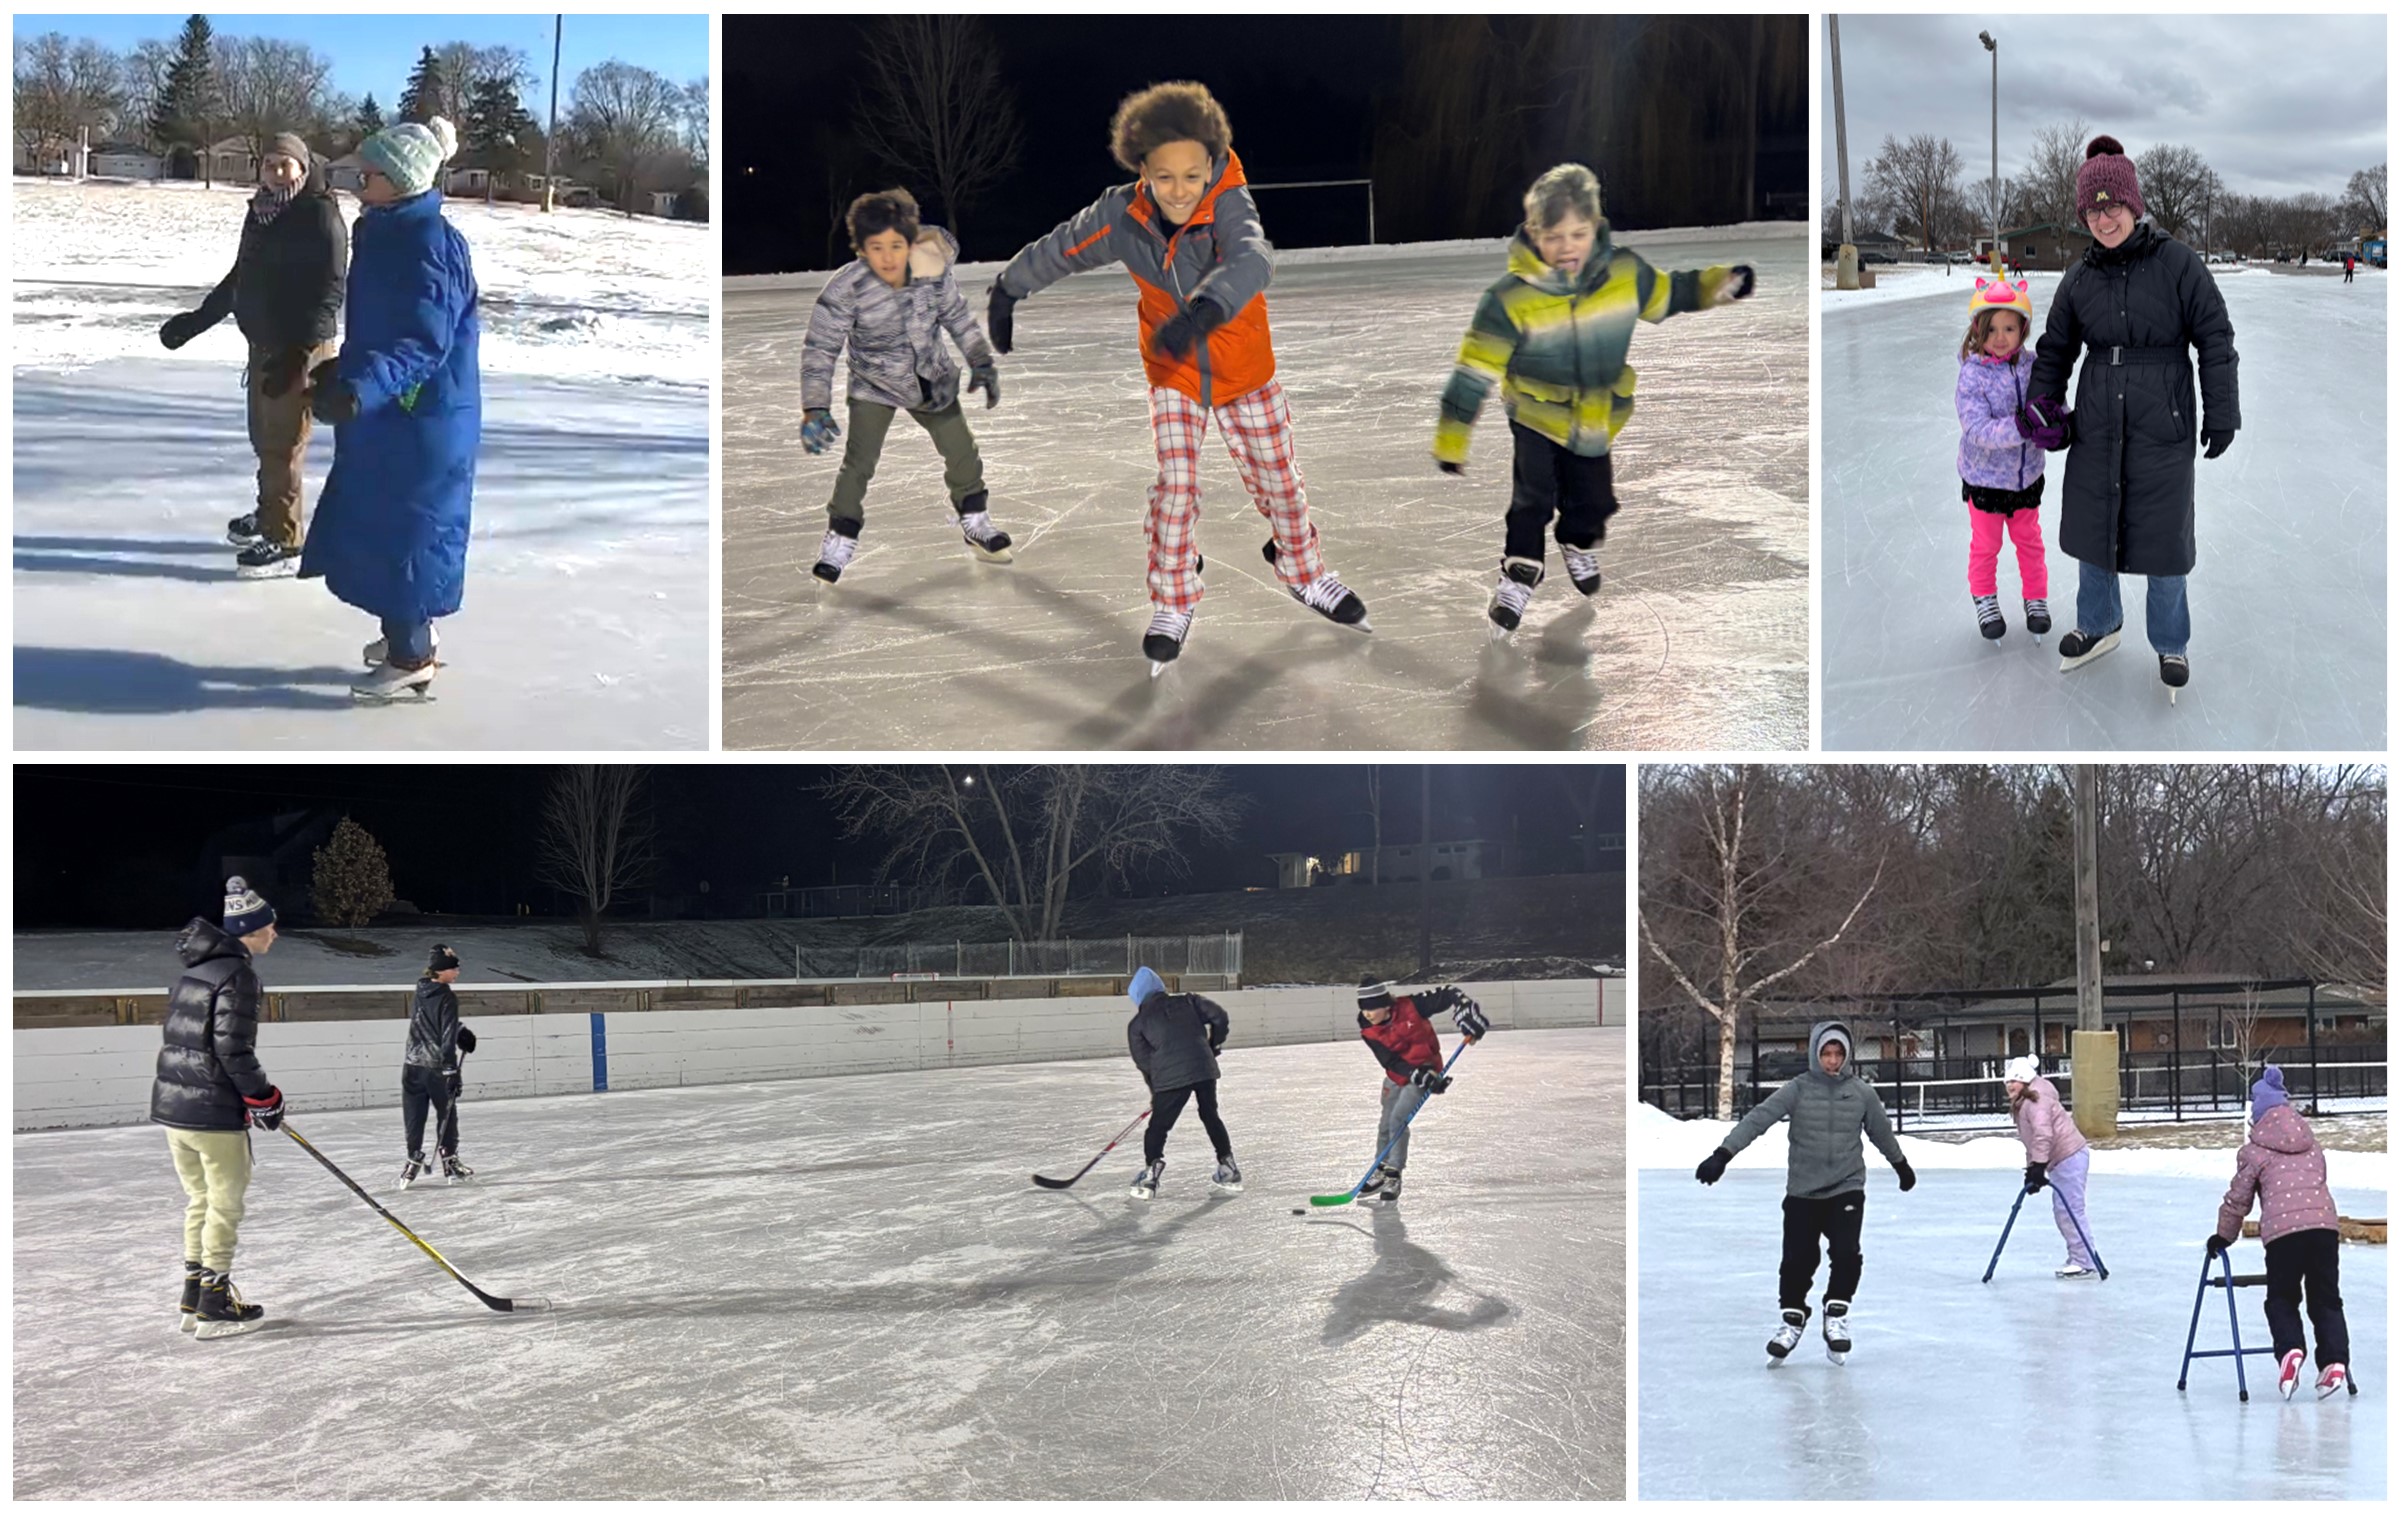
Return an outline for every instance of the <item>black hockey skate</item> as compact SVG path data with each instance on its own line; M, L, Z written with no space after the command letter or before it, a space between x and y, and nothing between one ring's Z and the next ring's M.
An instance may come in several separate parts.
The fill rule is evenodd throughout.
M839 520L831 524L821 540L820 553L810 572L817 578L829 584L837 583L856 554L859 523L846 520Z
M2066 634L2060 642L2060 669L2065 672L2084 666L2115 649L2119 641L2119 632L2115 629L2097 636L2088 634L2079 628Z
M1386 1183L1397 1176L1390 1168L1379 1164L1361 1186L1358 1192L1358 1198L1364 1199L1374 1197L1381 1192Z
M2159 654L2159 670L2162 683L2167 687L2171 704L2176 703L2178 691L2189 683L2190 667L2188 657L2180 654Z
M1769 1341L1766 1348L1773 1364L1784 1360L1796 1347L1803 1336L1808 1314L1807 1309L1786 1309L1781 1312L1782 1324Z
M179 1332L189 1333L195 1330L198 1322L197 1315L203 1270L200 1263L187 1260L179 1310Z
M1130 1198L1146 1201L1154 1198L1163 1174L1165 1163L1162 1159L1146 1166L1136 1177L1129 1190Z
M1848 1301L1830 1299L1825 1302L1821 1324L1824 1341L1831 1361L1839 1366L1846 1364L1852 1344L1847 1325Z
M2046 598L2029 598L2024 601L2025 624L2028 632L2038 638L2051 631L2051 620Z
M441 1171L446 1182L457 1183L472 1178L475 1171L463 1162L455 1153L443 1152L438 1154Z
M1155 610L1141 644L1143 653L1150 665L1150 676L1155 679L1163 675L1179 656L1183 645L1188 638L1194 617L1192 613L1159 608Z
M194 1333L196 1339L211 1339L244 1333L256 1329L266 1313L262 1307L242 1300L229 1274L204 1272L201 1278L197 1307L198 1324Z
M979 492L960 502L958 519L964 541L982 562L1007 563L1013 560L1012 538L993 523L986 507L987 494Z
M1494 640L1505 640L1517 631L1534 592L1544 577L1544 565L1537 561L1521 558L1509 558L1505 561L1487 612Z
M410 1188L424 1173L427 1165L421 1153L412 1153L406 1159L398 1181L398 1187L404 1191Z
M1595 596L1602 584L1596 543L1594 548L1578 548L1562 542L1560 546L1561 555L1572 584L1580 594L1588 598Z
M246 580L256 580L296 576L300 568L301 548L261 539L247 544L236 556L236 578Z
M1401 1196L1403 1177L1402 1171L1395 1169L1388 1169L1378 1193L1379 1200L1387 1204L1397 1203Z
M230 519L227 524L226 539L229 544L238 547L246 547L262 539L255 511Z
M1335 623L1365 633L1372 633L1366 608L1357 595L1345 587L1331 571L1326 571L1303 587L1287 589L1298 602ZM1263 545L1263 556L1271 567L1278 562L1279 551L1275 540L1271 539Z
M1997 641L2005 635L2006 623L1999 606L1997 595L1980 595L1972 597L1981 635L1988 640Z
M1227 1193L1239 1193L1243 1191L1243 1179L1239 1168L1232 1155L1219 1159L1211 1180L1212 1186Z

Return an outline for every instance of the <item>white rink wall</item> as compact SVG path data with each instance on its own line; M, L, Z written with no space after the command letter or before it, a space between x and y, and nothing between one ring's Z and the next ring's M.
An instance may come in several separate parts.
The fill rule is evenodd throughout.
M466 1061L466 1078L476 1098L561 1094L1012 1063L1123 1057L1129 1007L1122 995L1032 999L927 1000L908 1004L466 1016L479 1045ZM124 1125L144 1122L161 1031L155 1024L118 1027L19 1029L14 1032L14 1130ZM259 1056L295 1112L397 1105L404 1019L268 1022L259 1027ZM1209 995L1230 1013L1229 1048L1346 1040L1356 1036L1354 992L1338 986L1225 991ZM1498 1031L1625 1024L1625 979L1503 982L1467 985Z

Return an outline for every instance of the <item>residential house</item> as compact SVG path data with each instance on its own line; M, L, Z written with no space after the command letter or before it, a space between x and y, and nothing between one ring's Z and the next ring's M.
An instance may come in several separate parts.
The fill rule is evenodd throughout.
M166 165L164 157L140 144L108 143L92 150L88 160L88 172L95 177L131 180L156 180L163 177Z
M2082 228L2044 222L2005 231L2002 235L2004 255L2014 270L2063 270L2082 258L2092 244L2092 238Z

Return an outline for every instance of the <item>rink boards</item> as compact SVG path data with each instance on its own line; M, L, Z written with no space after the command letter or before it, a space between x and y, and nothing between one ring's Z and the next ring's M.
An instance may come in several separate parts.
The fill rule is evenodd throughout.
M523 1014L468 1013L479 1048L465 1060L465 1079L478 1099L1123 1056L1129 1007L1120 995L1063 998L922 1000L913 1003ZM121 1125L145 1121L161 1031L154 1025L20 1029L14 1031L14 1130ZM296 1112L397 1105L405 1021L383 1019L271 1021L259 1026L258 1056ZM1229 1011L1231 1048L1355 1038L1355 991L1330 986L1226 991L1211 995ZM1624 1024L1624 980L1480 982L1469 986L1497 1030Z

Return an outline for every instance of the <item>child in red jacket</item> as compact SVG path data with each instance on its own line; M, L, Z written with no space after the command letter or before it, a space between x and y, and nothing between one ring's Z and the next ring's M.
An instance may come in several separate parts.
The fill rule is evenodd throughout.
M1360 1198L1378 1194L1387 1203L1398 1201L1408 1152L1408 1123L1427 1097L1445 1092L1450 1087L1438 1038L1428 1017L1449 1012L1458 1030L1472 1043L1488 1031L1490 1025L1478 1006L1455 986L1445 986L1421 996L1393 996L1390 985L1371 976L1361 979L1358 992L1360 1034L1385 1071L1377 1140L1382 1162L1360 1189Z

